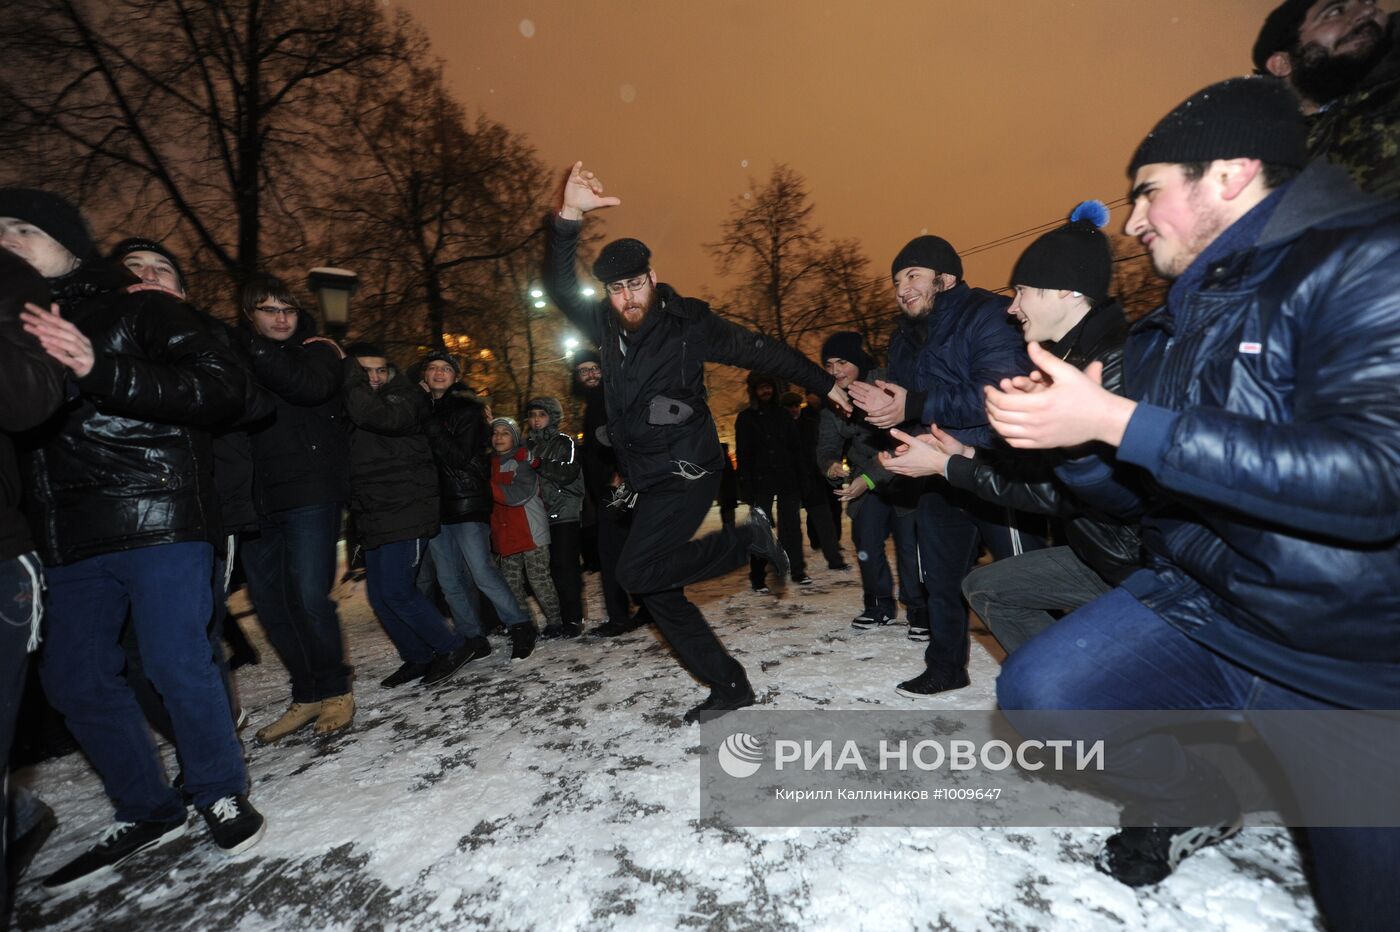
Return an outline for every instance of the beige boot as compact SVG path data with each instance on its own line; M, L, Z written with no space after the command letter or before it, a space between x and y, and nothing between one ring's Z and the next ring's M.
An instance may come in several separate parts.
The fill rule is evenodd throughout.
M274 742L296 731L315 720L321 711L322 702L305 703L293 702L277 721L257 731L255 735L258 742L265 744Z
M317 735L328 735L343 730L351 724L355 709L353 695L348 692L342 695L329 697L321 701L321 712L316 720L315 731Z

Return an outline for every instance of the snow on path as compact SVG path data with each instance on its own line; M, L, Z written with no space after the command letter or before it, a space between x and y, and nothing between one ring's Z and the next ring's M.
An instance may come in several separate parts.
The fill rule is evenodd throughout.
M218 855L197 815L186 837L121 867L110 881L56 900L44 899L34 881L92 843L111 818L99 782L79 755L48 762L24 776L56 810L61 825L18 890L16 928L68 930L457 929L674 929L1207 930L1312 931L1317 923L1294 845L1285 829L1253 829L1187 860L1176 875L1155 889L1135 892L1094 871L1091 860L1108 829L832 828L731 829L699 822L698 731L681 723L683 711L705 697L649 629L620 638L545 643L525 662L509 662L507 641L494 639L495 653L434 688L378 688L398 660L356 584L337 591L352 660L358 672L356 722L349 732L321 741L304 732L273 748L256 746L251 732L279 715L287 699L285 675L251 618L244 623L262 652L263 664L237 671L239 689L253 722L244 734L256 804L270 820L265 840L238 859ZM923 645L907 641L901 626L857 634L848 625L860 602L858 578L814 567L816 586L765 597L749 593L743 571L690 590L731 651L744 662L764 707L776 709L992 709L997 661L974 642L971 687L931 702L903 699L893 684L921 671ZM600 615L596 576L589 577L591 615Z

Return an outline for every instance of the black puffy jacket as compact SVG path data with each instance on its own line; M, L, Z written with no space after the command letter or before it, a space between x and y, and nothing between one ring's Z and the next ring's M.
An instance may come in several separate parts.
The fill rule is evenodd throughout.
M1075 554L1111 585L1116 585L1142 566L1141 537L1137 521L1106 516L1080 500L1055 477L1053 471L1063 458L1058 454L1010 453L1000 449L989 454L979 449L977 459L955 456L948 461L947 480L954 486L977 494L980 498L1025 512L1063 517L1066 541ZM1103 363L1103 386L1116 393L1123 392L1122 355L1128 326L1121 307L1116 302L1095 308L1070 332L1048 350L1082 370L1095 361Z
M722 455L715 424L706 400L704 366L708 361L764 371L825 396L835 382L830 375L785 344L748 331L715 315L704 301L682 297L664 282L656 286L658 304L635 333L626 334L626 353L622 347L623 332L606 296L595 302L581 298L575 267L581 222L564 220L556 214L550 219L550 237L544 277L547 291L577 329L598 347L602 363L610 440L625 478L633 488L642 491L676 475L693 474L695 469L720 471Z
M1316 161L1274 199L1254 208L1267 221L1256 235L1239 239L1258 222L1252 212L1222 233L1173 287L1167 306L1135 324L1125 348L1125 393L1139 402L1117 452L1117 461L1138 467L1149 480L1139 487L1094 458L1069 463L1059 471L1080 495L1125 514L1141 513L1148 568L1125 581L1125 587L1179 630L1242 666L1292 688L1346 707L1400 709L1400 384L1400 203L1375 201L1358 193L1338 168ZM1197 269L1203 277L1195 287L1181 287Z
M344 359L344 405L353 427L350 439L351 510L364 547L369 550L388 543L435 536L440 529L438 473L427 438L427 423L431 414L427 393L398 372L376 392L356 358Z
M40 424L57 408L64 398L64 369L44 351L36 339L23 331L18 315L27 301L48 308L50 293L44 279L23 260L0 247L0 561L12 559L33 549L30 531L20 510L21 484L11 434L30 429Z
M28 492L27 511L46 563L65 564L102 554L168 543L215 540L220 537L209 431L240 418L250 393L246 371L212 330L212 322L188 305L160 291L126 292L136 279L120 267L92 263L49 283L62 311L92 342L97 360L90 374L76 381L82 391L45 424L26 435Z
M247 343L256 380L275 396L276 414L250 431L255 476L254 493L258 510L262 515L304 506L343 502L349 497L348 450L348 428L341 394L342 372L340 357L334 348L322 343L303 344L305 339L316 334L315 319L305 313L298 315L297 328L288 340L279 342L254 335L246 319L239 322L248 334Z
M445 524L466 521L487 522L493 505L489 477L489 428L483 405L463 387L455 386L438 399L431 399L431 416L427 424L429 442L438 471L441 521Z

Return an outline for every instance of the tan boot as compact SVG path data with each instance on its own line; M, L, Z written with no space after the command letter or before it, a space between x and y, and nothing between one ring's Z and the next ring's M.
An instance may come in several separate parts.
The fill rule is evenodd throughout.
M315 720L321 711L322 702L305 703L293 702L277 721L257 731L255 735L258 742L265 744L274 742L296 731Z
M329 697L321 701L321 711L316 721L315 732L319 735L328 735L343 730L351 724L355 709L353 694L348 693L342 695Z

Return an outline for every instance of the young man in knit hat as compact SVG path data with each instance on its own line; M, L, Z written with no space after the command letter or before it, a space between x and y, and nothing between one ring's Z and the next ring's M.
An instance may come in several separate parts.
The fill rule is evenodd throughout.
M1084 499L1120 514L1142 514L1147 565L1116 589L1058 622L1007 659L997 686L1003 709L1347 710L1400 708L1400 425L1400 204L1361 195L1335 165L1308 161L1303 120L1289 91L1273 78L1242 78L1211 85L1180 104L1147 135L1130 161L1132 211L1125 229L1146 247L1159 274L1174 280L1165 305L1135 326L1123 354L1126 397L1107 392L1095 377L1033 345L1030 353L1041 374L986 392L992 426L1015 448L1050 449L1096 444L1101 452L1066 464L1059 474ZM1110 756L1105 778L1143 806L1151 827L1125 828L1107 842L1099 867L1130 885L1159 882L1187 854L1237 828L1238 806L1214 769L1170 740L1146 739ZM1400 828L1308 828L1316 896L1326 923L1337 929L1389 929L1400 912ZM1307 767L1327 755L1278 720L1251 719L1308 812ZM1349 797L1394 794L1393 781L1375 787L1346 771ZM1140 767L1126 774L1112 765L1135 754ZM1393 753L1396 744L1368 744L1369 753Z
M636 239L615 240L604 247L592 270L605 289L600 302L583 300L576 276L576 249L585 213L621 204L618 198L604 195L602 183L580 163L573 164L563 188L561 209L551 219L544 281L555 303L600 351L608 412L608 434L629 492L618 497L625 502L635 497L633 527L619 559L618 579L628 591L639 594L683 666L712 691L709 698L687 714L686 721L751 705L756 701L743 667L725 651L697 607L685 598L683 587L739 568L753 552L767 556L783 574L788 559L776 541L766 515L756 508L746 531L728 530L691 540L713 503L720 480L721 448L706 398L704 364L712 362L771 372L849 406L847 397L831 377L789 347L720 319L701 301L685 298L656 277L648 247Z
M208 433L244 414L249 376L196 311L161 291L128 291L135 279L121 267L102 262L84 220L70 203L46 191L0 188L0 240L46 278L58 310L31 307L20 315L25 328L70 374L78 394L26 439L26 507L48 575L47 632L40 670L46 693L104 782L117 819L94 846L44 879L45 892L56 893L89 883L140 852L184 834L187 805L167 779L123 670L120 633L128 621L136 626L145 670L158 689L171 716L185 769L185 786L222 851L234 855L258 843L266 824L247 798L248 778L229 705L209 644L214 527L209 517L216 509Z
M1283 78L1299 97L1304 114L1308 116L1309 150L1313 158L1326 158L1346 168L1359 188L1384 197L1400 197L1400 22L1400 18L1385 12L1375 0L1288 0L1269 13L1252 49L1252 59L1257 72Z
M1005 312L1010 299L969 285L963 280L961 259L946 239L925 235L908 242L892 262L891 273L902 314L889 346L889 380L875 384L856 382L851 387L852 397L874 427L888 428L907 423L911 431L923 433L933 423L966 444L987 446L992 440L981 398L982 388L1030 369L1018 329ZM985 545L995 560L1043 546L1039 535L1027 531L1034 523L936 479L928 480L918 503L916 520L921 569L928 598L927 631L915 628L911 616L910 639L928 640L924 672L895 686L902 696L924 699L968 686L970 642L968 615L959 585Z
M897 430L891 433L904 444L897 452L884 454L883 466L894 474L912 477L942 475L953 487L977 494L981 499L1027 512L1063 518L1067 544L1036 550L974 568L962 582L963 595L1009 654L1055 621L1050 611L1069 612L1107 592L1141 566L1138 524L1099 514L1054 479L1053 469L1063 459L1059 455L993 452L964 445L936 427L929 433L916 438ZM1108 216L1104 208L1080 206L1068 224L1041 236L1019 257L1011 277L1015 295L1007 312L1020 324L1025 342L1038 344L1059 358L1080 368L1094 366L1105 389L1122 393L1122 352L1128 326L1120 304L1109 296L1113 262L1110 242L1098 227ZM1093 217L1079 218L1080 210Z

